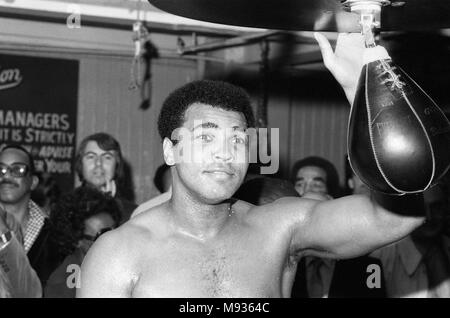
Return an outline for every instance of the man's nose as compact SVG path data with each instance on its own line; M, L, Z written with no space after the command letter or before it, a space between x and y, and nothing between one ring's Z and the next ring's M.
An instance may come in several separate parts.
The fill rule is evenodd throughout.
M101 156L97 156L95 160L95 164L96 166L100 166L102 165L102 161L103 161Z
M314 192L313 189L314 191L312 183L307 181L305 184L304 189L304 193L310 192Z
M231 146L227 145L221 145L221 146L217 148L214 154L214 158L217 160L223 161L225 162L232 161L234 157L233 150Z

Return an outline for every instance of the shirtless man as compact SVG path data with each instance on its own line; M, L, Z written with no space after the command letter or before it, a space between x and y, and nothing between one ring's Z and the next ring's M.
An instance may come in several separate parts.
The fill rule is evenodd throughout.
M173 195L170 200L135 217L117 229L101 236L88 253L82 266L81 287L76 294L80 297L289 297L298 260L305 255L336 258L355 257L402 238L422 223L423 217L401 215L388 211L366 196L350 196L333 200L323 201L304 198L283 198L262 207L230 199L243 181L248 165L242 158L248 147L245 131L253 122L248 95L240 89L228 84L206 81L201 81L188 84L172 93L164 103L158 124L162 136L165 162L171 166ZM324 37L317 35L325 63L344 89L348 99L352 103L361 66L362 36L354 35L341 35L335 53ZM177 162L177 153L181 155L180 148L191 149L196 160ZM192 132L193 139L176 135L180 126ZM407 199L399 197L417 209L421 206L411 198ZM399 205L402 211L411 211L411 207Z

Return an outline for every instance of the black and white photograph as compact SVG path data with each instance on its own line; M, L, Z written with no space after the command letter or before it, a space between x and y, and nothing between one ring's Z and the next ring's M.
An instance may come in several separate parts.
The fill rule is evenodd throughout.
M255 313L267 315L323 299L318 305L334 302L326 299L351 299L450 298L450 0L0 0L0 298L140 298L173 300L163 305L167 313L214 317L238 313Z

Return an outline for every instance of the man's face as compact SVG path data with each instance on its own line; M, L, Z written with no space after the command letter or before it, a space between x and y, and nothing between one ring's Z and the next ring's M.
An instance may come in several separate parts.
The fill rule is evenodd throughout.
M310 192L322 194L328 194L327 183L327 175L324 169L314 166L306 166L299 169L296 176L295 189L302 197L305 193Z
M86 146L82 158L82 172L84 180L88 183L97 188L99 188L105 185L107 181L113 180L115 174L115 170L117 162L116 157L116 151L112 150L105 151L99 147L96 141L89 141Z
M22 151L18 149L11 148L4 151L0 154L0 164L3 170L8 172L0 174L0 202L6 204L15 204L28 199L31 191L34 189L37 184L33 179L34 178L30 173L28 156ZM21 177L12 175L11 168L20 166L26 166L26 174Z
M172 149L173 153L181 154L183 158L177 160L174 179L182 185L188 191L210 204L218 203L231 197L236 191L244 179L248 166L247 148L248 144L246 132L246 122L242 113L229 111L203 104L192 104L185 113L185 121L180 134L175 133L174 137L180 141Z

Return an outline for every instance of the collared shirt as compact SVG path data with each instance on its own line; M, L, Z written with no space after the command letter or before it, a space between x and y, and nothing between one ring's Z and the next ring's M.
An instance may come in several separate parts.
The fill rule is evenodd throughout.
M336 261L333 259L323 259L315 257L309 257L309 256L305 258L306 272L307 291L310 298L328 298L328 296L332 280L335 265Z
M29 200L28 208L29 210L29 218L25 228L24 239L24 247L26 252L28 253L39 234L44 224L45 220L48 216L38 205L31 200Z
M428 286L428 279L426 267L423 261L423 256L416 247L411 237L408 236L397 242L377 250L371 253L372 257L379 258L383 266L386 283L386 290L388 298L426 298L431 297Z

